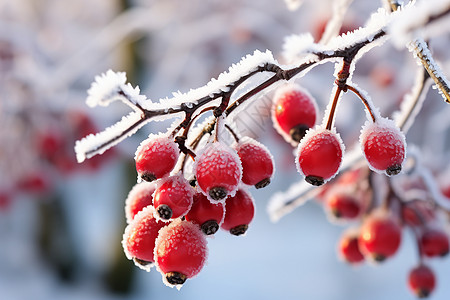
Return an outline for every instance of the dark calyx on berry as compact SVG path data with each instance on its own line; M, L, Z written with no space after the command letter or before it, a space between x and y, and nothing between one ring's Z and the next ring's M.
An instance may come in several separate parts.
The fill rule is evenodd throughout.
M266 178L255 184L255 188L258 189L263 188L270 184L271 181L270 178Z
M145 267L146 266L152 265L153 263L154 262L142 260L135 257L133 257L133 260L135 263Z
M209 235L215 234L218 231L219 227L218 223L214 220L208 220L201 225L201 229L204 234Z
M230 229L230 233L237 236L244 234L247 230L248 228L248 224L242 224L244 225L239 225Z
M189 180L189 184L193 187L196 187L197 182L196 178Z
M297 142L301 142L300 141L304 136L309 128L308 126L303 124L300 124L295 126L288 132L293 140Z
M307 182L315 186L320 186L324 184L324 179L321 177L319 176L309 175L305 177L306 182Z
M382 261L386 260L386 256L381 254L375 254L374 253L373 258L376 262L384 262Z
M386 170L386 174L390 176L399 174L402 168L401 165L399 165L397 164L387 168Z
M157 179L155 175L151 173L145 172L147 173L143 173L140 177L144 180L148 182L151 182Z
M209 194L212 199L218 201L223 199L227 197L228 194L226 189L222 187L214 187L209 190Z
M337 209L332 209L331 212L332 213L334 217L339 218L343 217L342 216L342 213Z
M425 298L429 297L429 296L431 292L430 290L422 288L420 288L416 290L416 294L418 298Z
M178 285L182 284L186 281L187 277L187 276L181 273L177 272L167 272L165 276L167 281L171 284L174 285Z
M170 219L172 216L172 210L169 206L165 204L162 204L157 207L157 212L160 218L166 220Z

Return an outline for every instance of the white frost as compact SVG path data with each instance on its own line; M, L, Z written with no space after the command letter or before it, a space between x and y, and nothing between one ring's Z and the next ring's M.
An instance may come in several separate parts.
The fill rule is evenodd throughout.
M400 49L404 47L409 41L419 38L428 39L435 36L444 34L450 32L450 15L448 13L432 22L430 21L433 17L450 10L450 0L428 0L426 1L413 1L412 4L405 5L403 9L396 15L398 15L389 26L388 30L395 45Z
M75 145L75 150L78 162L80 163L89 158L97 154L101 154L105 151L111 147L115 145L127 137L132 135L140 128L145 125L149 121L142 122L137 126L131 130L128 131L126 135L120 136L120 134L130 128L141 119L141 114L133 112L128 115L123 117L119 122L99 133L95 134L91 134L87 136L81 140L77 141ZM105 144L109 142L108 147L100 147Z

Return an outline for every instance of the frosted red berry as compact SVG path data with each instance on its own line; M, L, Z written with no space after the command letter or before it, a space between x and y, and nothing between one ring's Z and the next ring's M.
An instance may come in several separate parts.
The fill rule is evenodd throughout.
M279 133L289 141L299 142L305 134L308 129L314 127L317 117L317 104L313 97L304 89L297 85L291 84L278 89L274 96L273 102L274 106L272 117L275 127Z
M196 158L194 169L198 187L211 201L223 201L228 196L234 194L242 177L242 166L239 157L235 151L226 145L219 142L213 142L200 152Z
M225 214L224 205L221 203L212 203L208 200L206 196L201 193L196 193L193 198L193 203L191 208L185 217L187 220L199 225L201 229L206 235L210 235L215 233L219 228L219 224L221 224Z
M207 257L207 243L204 235L197 224L177 219L169 225L161 230L156 241L155 254L155 258L158 270L161 272L166 282L172 285L180 285L184 283L186 279L191 278L199 273L205 264Z
M333 189L328 192L326 196L326 208L330 211L333 216L337 218L350 219L356 218L361 213L361 208L360 201L356 197L358 196L353 193L353 194L349 191L337 188L339 189Z
M321 185L335 176L337 173L341 164L344 150L344 146L338 134L333 131L319 128L316 128L309 131L301 141L298 147L296 160L298 171L305 176L305 180L312 185Z
M154 260L154 255L155 241L158 235L159 230L168 224L158 220L154 217L154 208L151 206L147 206L137 214L130 224L126 227L122 243L127 258L133 260L137 266L148 271L153 264Z
M339 242L338 250L341 257L347 262L351 264L356 264L364 261L364 257L359 248L358 239L359 234L358 231L352 231L348 231L343 234Z
M406 146L404 134L400 130L394 123L393 121L387 119L383 119L375 123L367 122L361 131L360 142L365 157L371 169L377 172L384 172L389 176L398 174L401 171L406 152Z
M227 198L225 204L225 218L222 224L221 223L221 228L229 232L234 235L242 235L247 231L248 227L254 216L254 202L252 197L246 190L241 189L237 191L235 196Z
M153 196L153 205L155 208L159 217L164 220L168 220L173 218L177 218L186 214L192 206L194 193L193 189L187 180L183 177L182 173L177 175L171 176L163 179L157 183L157 186Z
M444 231L437 229L431 229L427 228L422 234L420 241L421 247L422 247L422 251L424 255L429 257L444 256L448 254L449 250L449 239L447 235Z
M157 136L152 136L142 142L138 148L135 155L136 169L139 177L149 182L166 176L170 173L176 164L179 156L179 150L178 146L173 139L165 135L161 135Z
M434 290L436 285L436 279L434 273L428 266L421 264L410 271L408 278L408 285L410 289L417 297L421 298L425 298L429 296Z
M136 214L144 208L150 205L152 205L153 201L153 194L156 188L156 184L153 182L142 182L137 184L133 187L129 193L125 202L125 213L128 224L133 220Z
M381 210L372 212L370 216L365 219L361 227L358 243L362 253L376 261L380 262L393 255L397 252L401 242L401 228L397 220L387 212Z
M247 137L240 140L236 147L236 150L242 164L242 182L248 185L253 185L257 188L263 188L269 184L274 171L274 165L272 156L267 148L253 139Z

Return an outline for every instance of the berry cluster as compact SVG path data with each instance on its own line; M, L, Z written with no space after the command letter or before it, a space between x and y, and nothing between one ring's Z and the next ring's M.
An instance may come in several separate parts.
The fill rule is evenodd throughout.
M424 260L430 258L446 256L449 251L449 239L433 207L434 203L428 199L406 199L394 184L390 176L400 174L406 155L406 145L404 135L394 122L382 117L369 101L357 90L349 85L344 87L355 92L363 101L371 117L364 125L361 131L359 140L362 152L367 164L348 170L341 174L337 174L342 162L344 150L343 142L335 129L330 127L334 115L331 109L327 126L314 125L317 113L315 101L304 89L294 85L289 85L277 91L274 98L274 111L272 118L276 129L290 144L297 145L297 170L305 176L306 182L319 187L324 183L331 180L329 184L323 185L317 198L322 203L332 222L343 224L360 221L360 226L348 228L340 238L338 248L339 256L345 261L351 264L358 264L367 260L380 263L396 254L401 244L403 228L410 228L416 237L419 256L419 264L409 272L408 285L414 294L420 297L427 297L435 288L436 280L433 272ZM378 202L374 194L374 178L377 173L389 175L383 179L388 182L388 193ZM411 184L415 188L419 188L423 195L432 194L424 183L411 176L401 176L406 186L405 190L411 190ZM306 109L300 112L302 106Z
M435 288L436 280L433 272L425 260L430 258L445 257L449 251L449 238L443 226L439 221L439 216L429 199L405 199L393 185L389 186L387 192L380 202L375 199L373 184L374 173L367 166L362 166L343 173L324 187L318 197L324 208L330 216L330 221L345 224L359 222L359 226L352 226L346 230L340 238L338 245L338 252L343 261L353 265L369 261L380 263L392 257L397 253L401 243L403 229L410 229L416 238L419 257L419 264L409 272L408 285L414 294L420 297L427 297ZM425 185L420 185L420 191L427 192ZM405 180L410 181L411 177Z
M23 122L31 122L30 126L25 126L22 128L16 129L25 137L20 146L25 149L22 159L28 162L19 168L15 164L9 171L8 176L4 178L0 185L0 211L9 209L14 201L24 195L34 198L42 198L47 196L54 190L54 186L60 177L65 176L69 176L81 170L92 172L97 171L101 165L109 159L114 152L111 152L102 157L97 157L89 161L84 165L78 165L73 155L73 151L72 146L74 141L82 137L93 133L97 131L97 127L92 118L84 112L79 110L71 110L63 113L59 112L46 112L45 119L46 117L45 126L35 126L27 116Z
M287 141L294 145L298 145L296 162L298 171L305 176L305 180L312 185L320 186L331 179L337 174L343 158L345 148L340 136L332 126L334 115L334 110L329 112L327 126L318 125L314 127L317 117L317 104L310 94L302 88L296 85L289 85L278 90L274 98L272 119L277 130ZM362 99L370 113L372 120L367 122L361 130L360 141L362 150L370 168L377 172L383 172L390 176L400 173L406 152L405 138L403 134L393 121L381 117L364 96L351 86L345 85L345 89L352 89ZM340 92L343 88L337 91L336 96L332 105L335 107Z
M288 81L298 75L304 75L315 67L327 61L336 63L335 84L322 124L317 123L319 110L315 100L304 88L294 84L286 84L274 93L272 113L274 127L287 142L296 147L295 164L310 188L319 186L319 198L333 221L345 222L350 221L359 222L359 226L345 232L339 245L340 257L353 264L369 261L383 262L396 254L401 243L403 228L410 228L416 236L419 253L419 267L413 270L410 277L410 286L417 295L425 296L433 291L435 280L424 259L448 253L448 239L436 217L421 206L435 202L426 198L436 191L425 186L417 200L399 193L397 180L412 181L411 171L405 173L406 149L405 133L420 109L430 78L434 81L443 95L450 101L447 82L440 74L426 43L417 39L410 47L425 68L420 72L410 100L403 102L394 121L382 116L365 92L352 83L351 79L357 60L376 45L381 45L392 33L386 29L391 20L387 11L381 10L370 18L381 20L333 40L328 32L318 44L308 35L293 38L287 43L294 66L283 69L268 51L247 56L204 86L186 93L174 93L173 97L155 102L140 94L140 90L126 83L126 75L110 71L98 78L89 91L88 104L105 106L118 99L133 109L130 114L103 132L79 141L75 147L79 162L105 151L150 122L181 117L165 133L149 136L137 149L135 157L139 182L130 193L126 203L127 226L123 239L125 254L140 267L147 270L154 264L168 285L180 287L186 280L196 275L205 264L207 252L207 236L214 234L221 228L237 236L245 233L254 215L254 204L247 187L261 188L269 184L274 170L272 157L264 146L249 137L241 137L232 120L252 102L262 98L254 97L279 81ZM345 145L334 123L337 109L342 93L353 92L365 105L367 120L360 130L358 159L344 159ZM259 82L249 79L262 72L270 74ZM213 113L201 125L193 125L207 113ZM398 9L399 4L391 2L391 11ZM382 182L383 189L376 186L375 178ZM293 203L278 201L287 207ZM226 137L233 138L234 142L226 142Z
M237 141L230 146L219 140L217 134L214 139L207 142L202 148L189 151L189 155L196 156L192 172L186 171L186 157L181 150L183 146L177 138L166 134L152 135L141 143L136 152L135 160L139 181L129 193L125 208L128 225L124 232L123 245L126 256L134 261L137 266L148 271L153 264L161 274L166 284L179 287L188 279L198 274L206 262L207 252L207 241L205 237L216 233L220 227L234 235L241 235L245 233L254 215L254 201L247 189L250 185L261 189L269 184L274 171L272 157L266 147L249 137L240 138L228 127Z

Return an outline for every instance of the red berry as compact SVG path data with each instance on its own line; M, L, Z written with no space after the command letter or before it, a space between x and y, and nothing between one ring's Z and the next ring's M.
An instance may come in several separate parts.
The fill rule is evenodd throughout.
M44 171L34 171L27 173L24 177L19 180L17 184L17 188L22 191L29 193L41 194L49 191L51 186L50 179L48 178L48 174Z
M156 188L156 184L152 182L150 183L146 182L142 182L137 184L131 189L125 202L125 211L127 222L130 223L134 218L137 213L147 206L152 205L153 201L153 194Z
M354 230L350 230L343 233L339 243L339 248L338 248L340 256L347 262L351 264L355 264L364 261L364 257L359 248L358 240L359 232Z
M450 185L446 185L448 186L443 186L441 190L442 194L446 197L450 199Z
M446 233L440 230L436 229L432 229L426 228L421 237L420 243L422 248L423 254L429 257L444 256L448 254L449 250L449 241L448 237Z
M206 147L202 152L197 155L195 164L194 171L199 189L212 201L224 201L227 196L234 195L242 176L242 166L239 157L233 149L219 142L215 142L206 146Z
M172 218L177 218L186 214L192 206L194 193L193 189L187 180L186 180L181 173L177 175L168 177L163 179L157 183L157 187L153 196L153 203L159 217L164 220L168 220Z
M221 224L224 218L225 211L224 209L224 205L221 203L214 204L209 201L206 196L201 193L196 193L193 198L193 203L191 208L185 217L187 220L199 225L204 233L208 235L214 234L219 228L219 224Z
M1 190L0 191L0 211L7 211L10 207L13 199L12 195L13 194L7 191Z
M380 262L395 254L400 245L401 239L401 228L398 221L392 216L384 211L381 210L372 212L370 216L362 224L358 243L362 253L372 258L376 261Z
M436 285L436 281L434 273L428 266L421 264L410 271L408 279L408 283L409 287L414 294L420 298L424 298L429 296L433 291Z
M344 150L344 146L340 137L336 132L329 130L316 127L315 129L309 130L298 146L298 150L297 159L296 159L298 171L305 176L305 180L312 185L321 185L332 178L336 175L341 164Z
M274 171L274 165L272 156L269 151L265 146L251 138L247 137L241 139L236 148L237 153L242 163L242 182L248 185L253 185L257 188L263 188L269 184Z
M225 204L225 218L222 224L221 223L221 228L228 231L234 235L242 235L247 231L249 223L251 222L254 216L254 203L253 199L249 193L242 189L237 191L235 196L227 198Z
M389 176L398 174L401 170L406 151L406 144L404 135L392 120L384 119L380 122L374 122L376 123L367 122L361 131L360 140L363 152L370 168L374 171L379 172L384 172Z
M187 278L191 278L199 273L202 268L205 264L207 257L207 243L204 235L196 224L178 219L169 225L161 230L156 241L155 254L155 258L158 270L162 273L164 279L171 285L182 285Z
M36 149L39 155L48 160L53 161L53 156L60 154L64 150L64 146L65 142L63 133L55 129L49 129L42 132L38 132L36 136Z
M141 178L147 181L152 181L167 176L177 163L179 152L178 146L173 139L165 135L161 135L157 136L152 136L142 142L136 152L135 160L136 162L136 170Z
M374 82L378 87L382 88L386 88L390 86L394 83L395 79L396 76L394 67L388 64L376 64L371 71L369 75L372 82Z
M329 191L326 196L326 208L331 212L333 216L337 218L350 219L356 218L361 212L361 208L360 201L356 198L357 196L351 191L347 189L337 186Z
M274 108L272 118L275 127L280 134L288 141L299 142L305 134L308 129L314 126L317 116L317 105L315 99L304 89L297 85L289 84L277 90L273 98Z
M421 226L425 223L435 219L435 212L429 202L418 200L420 201L410 201L405 203L402 207L402 216L403 220L407 225L412 226Z
M167 223L157 220L154 215L155 209L151 206L147 206L137 214L130 224L126 227L122 243L127 258L134 261L136 265L145 270L149 271L153 264L154 260L154 255L155 241L158 236L159 230L164 227Z

